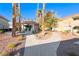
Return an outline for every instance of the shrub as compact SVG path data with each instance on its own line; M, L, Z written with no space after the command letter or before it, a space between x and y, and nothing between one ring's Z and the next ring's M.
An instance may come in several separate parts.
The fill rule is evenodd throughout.
M68 33L70 32L70 30L66 30L63 32Z
M20 35L15 38L18 40L23 40L24 38L24 36L22 35Z
M33 31L32 29L32 33L35 33L34 29Z
M4 29L0 29L0 33L4 33L6 31Z
M0 50L0 55L1 57L2 53Z
M9 56L10 54L10 52L9 52L5 50L5 51L0 52L0 56Z
M17 46L13 43L10 43L6 46L9 48L15 48Z

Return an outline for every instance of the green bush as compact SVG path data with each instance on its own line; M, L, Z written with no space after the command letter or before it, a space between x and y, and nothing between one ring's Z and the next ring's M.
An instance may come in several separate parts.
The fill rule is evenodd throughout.
M68 33L72 30L66 30L63 32Z
M4 33L6 31L4 29L0 29L0 33Z
M35 33L35 30L32 30L32 33Z

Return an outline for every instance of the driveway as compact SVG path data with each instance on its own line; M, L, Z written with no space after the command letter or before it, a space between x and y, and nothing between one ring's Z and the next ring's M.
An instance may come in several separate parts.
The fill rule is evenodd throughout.
M24 53L24 56L56 56L57 54L57 49L60 43L61 39L60 34L56 32L52 32L52 36L48 39L44 40L38 40L35 35L29 35L25 37L27 38L26 41Z

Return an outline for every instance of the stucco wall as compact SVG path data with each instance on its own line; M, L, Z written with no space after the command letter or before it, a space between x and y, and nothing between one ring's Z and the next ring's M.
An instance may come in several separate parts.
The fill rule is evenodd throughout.
M73 27L75 26L79 26L79 20L73 20L73 18L66 18L62 21L57 23L59 24L58 25L57 30L59 31L72 30Z
M0 29L8 29L9 27L8 21L3 19L4 18L0 18Z

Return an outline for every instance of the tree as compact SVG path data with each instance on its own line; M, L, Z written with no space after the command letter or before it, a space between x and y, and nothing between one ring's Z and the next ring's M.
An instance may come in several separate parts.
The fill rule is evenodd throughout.
M49 11L48 12L45 17L45 27L51 29L56 27L57 21L57 17L55 16L55 12L51 13L53 12Z
M44 34L45 26L45 3L43 3L42 15L42 31Z
M42 10L39 9L38 12L38 19L39 29L41 29L42 21L41 17L42 19Z
M13 21L12 28L12 35L13 37L16 36L16 12L15 14L16 8L16 4L14 2L12 5L12 12L13 10L12 17L12 23Z
M42 10L39 9L39 2L37 5L36 17L36 23L40 24L39 25L39 31L41 28L42 20L41 22L42 18Z

